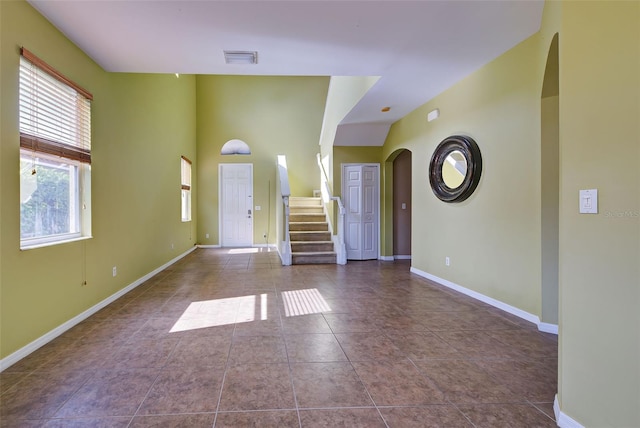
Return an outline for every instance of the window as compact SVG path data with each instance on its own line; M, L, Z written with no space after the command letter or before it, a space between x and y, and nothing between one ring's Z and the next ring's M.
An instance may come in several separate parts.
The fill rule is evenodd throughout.
M191 161L182 155L181 160L181 217L183 222L191 221Z
M92 95L72 82L23 47L21 51L19 87L20 177L20 229L21 249L69 241L90 236L91 99Z

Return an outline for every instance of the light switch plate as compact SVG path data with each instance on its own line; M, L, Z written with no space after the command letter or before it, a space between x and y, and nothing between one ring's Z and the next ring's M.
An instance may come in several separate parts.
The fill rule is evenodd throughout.
M597 189L589 189L587 190L580 190L579 212L587 214L598 214L598 193Z

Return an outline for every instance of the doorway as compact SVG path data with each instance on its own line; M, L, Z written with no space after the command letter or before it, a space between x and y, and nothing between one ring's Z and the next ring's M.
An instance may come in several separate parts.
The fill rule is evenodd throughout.
M393 161L393 255L394 259L411 259L411 228L412 184L411 180L412 174L412 153L408 150L402 150Z
M379 251L379 164L342 164L342 195L346 211L345 222L345 243L348 260L365 260L378 259Z
M219 164L219 205L221 246L227 247L253 246L253 164Z

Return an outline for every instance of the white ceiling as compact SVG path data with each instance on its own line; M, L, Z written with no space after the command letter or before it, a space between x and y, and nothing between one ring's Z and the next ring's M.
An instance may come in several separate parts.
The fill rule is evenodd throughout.
M70 39L106 70L116 72L203 74L366 76L382 76L379 80L344 119L342 124L392 123L426 102L456 82L533 34L539 30L544 0L537 0L359 1L270 1L211 1L109 0L105 1L51 0L28 0L31 4ZM226 65L222 50L258 50L258 65ZM384 114L379 110L389 105L392 109Z

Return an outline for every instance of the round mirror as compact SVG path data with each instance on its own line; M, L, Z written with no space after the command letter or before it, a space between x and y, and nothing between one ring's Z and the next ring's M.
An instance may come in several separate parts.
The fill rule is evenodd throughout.
M455 150L446 156L442 169L442 178L447 187L454 189L458 188L463 182L466 175L467 167L467 163L463 153L459 150Z
M435 150L429 166L429 177L432 190L439 199L446 202L461 202L468 198L478 185L482 169L482 161L479 148L472 138L465 136L451 136L442 141Z

